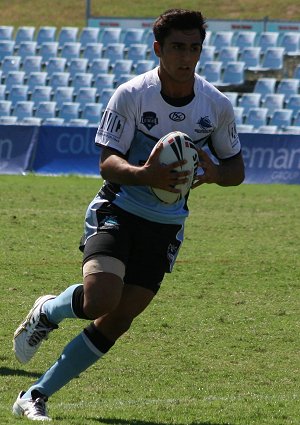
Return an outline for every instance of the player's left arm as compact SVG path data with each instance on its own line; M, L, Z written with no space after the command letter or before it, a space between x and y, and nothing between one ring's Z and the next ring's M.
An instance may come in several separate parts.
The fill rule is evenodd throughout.
M234 156L230 158L223 160L219 160L219 164L214 163L208 154L202 149L198 149L199 159L199 166L203 169L204 173L195 177L192 189L196 187L205 183L209 184L214 183L221 186L235 186L240 185L243 181L245 177L245 171L243 158L241 152Z

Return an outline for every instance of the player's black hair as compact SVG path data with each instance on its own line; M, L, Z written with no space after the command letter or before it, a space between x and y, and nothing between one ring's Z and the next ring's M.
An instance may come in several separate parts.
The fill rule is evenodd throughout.
M205 19L200 11L196 11L184 9L169 9L160 15L155 21L153 25L153 31L156 42L157 40L162 46L165 39L170 33L173 29L178 30L189 30L197 28L199 31L202 39L202 43L204 42L206 34L206 30Z

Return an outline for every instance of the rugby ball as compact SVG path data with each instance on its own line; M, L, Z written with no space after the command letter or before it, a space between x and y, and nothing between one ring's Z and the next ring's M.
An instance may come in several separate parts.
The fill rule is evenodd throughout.
M187 183L178 185L175 187L180 189L180 193L174 193L157 188L151 187L153 193L160 201L168 204L172 204L179 201L185 197L189 191L195 176L197 174L198 162L198 153L190 137L186 134L178 131L174 131L161 138L157 143L163 143L163 148L160 154L160 163L167 165L180 160L187 160L186 164L183 165L174 169L176 171L184 171L188 170L191 172L188 179Z

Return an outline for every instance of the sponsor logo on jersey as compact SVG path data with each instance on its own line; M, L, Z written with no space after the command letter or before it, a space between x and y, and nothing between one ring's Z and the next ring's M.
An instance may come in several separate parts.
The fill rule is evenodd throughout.
M213 125L208 116L204 116L206 117L202 117L197 121L197 125L200 127L197 129L195 129L195 132L200 133L211 133L213 130L214 129Z
M148 112L144 112L141 118L141 123L149 130L151 130L154 126L158 124L158 119L156 113L151 111L146 111Z
M184 120L186 116L185 115L184 113L180 112L174 112L170 113L169 117L172 121L179 122Z
M103 135L111 137L114 141L119 142L121 136L123 131L126 120L126 118L116 112L109 109L107 109L104 114L101 120L98 131L98 135Z
M233 121L229 124L228 129L229 137L232 148L233 146L234 148L239 141L239 139L238 134L235 121Z

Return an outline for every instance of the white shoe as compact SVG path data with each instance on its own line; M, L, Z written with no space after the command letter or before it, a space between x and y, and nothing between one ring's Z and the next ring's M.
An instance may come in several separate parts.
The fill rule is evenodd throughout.
M45 314L41 312L44 303L49 300L56 297L53 295L46 295L37 299L26 318L15 331L13 342L13 348L16 358L22 363L27 363L34 355L44 339L48 339L48 334L53 330L58 328L58 325L49 322Z
M24 416L28 419L36 421L51 421L52 419L48 416L47 411L46 404L47 398L42 396L38 397L35 399L22 399L22 397L25 393L23 390L19 395L13 406L12 410L13 414L20 417Z

